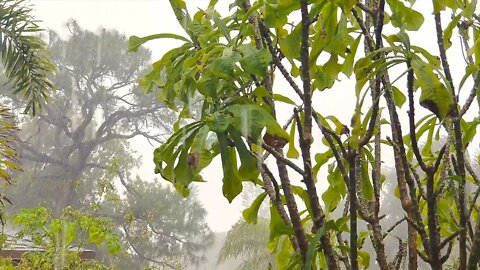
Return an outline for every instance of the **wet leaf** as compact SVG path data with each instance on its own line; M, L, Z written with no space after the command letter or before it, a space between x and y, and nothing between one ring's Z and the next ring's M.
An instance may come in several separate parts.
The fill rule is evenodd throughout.
M400 108L401 108L406 101L406 97L397 87L393 86L392 87L393 96L395 103L395 105Z
M133 36L130 37L129 40L128 50L132 52L137 52L141 45L151 40L157 39L161 39L165 38L174 39L180 40L186 42L190 42L189 40L179 35L168 33L163 33L161 34L156 34L143 37Z
M404 5L402 1L398 0L387 0L387 4L388 3L393 13L390 17L393 26L403 29L411 31L416 31L420 28L424 21L423 15L419 12L415 10Z
M257 75L264 76L268 67L272 60L272 57L268 49L262 48L264 49L258 50L252 54L244 56L240 61L240 64L242 67L247 73Z
M419 85L422 91L420 97L420 104L435 114L436 114L439 119L443 119L451 110L454 105L454 101L451 93L446 87L443 83L441 83L437 76L430 65L424 62L419 59L413 59L411 63Z
M251 224L256 224L257 222L258 216L258 212L262 204L266 197L266 192L264 192L257 196L257 197L252 203L250 207L246 208L242 213L243 218L244 218L246 223Z
M236 196L241 193L243 188L241 179L238 178L236 155L235 150L228 146L228 140L226 134L217 132L217 136L219 143L223 172L223 182L222 189L224 197L231 203Z
M289 136L289 145L286 156L289 158L298 158L300 155L298 151L295 147L295 138L296 126L296 122L294 119L291 124Z
M271 139L272 145L275 145L277 141L280 147L281 147L287 143L289 138L288 134L278 123L269 112L257 105L249 104L235 104L228 107L227 109L233 116L232 124L242 135L242 136L250 138L255 141L259 140L263 129L267 130L264 138Z
M270 237L269 235L270 241L271 241L277 237L284 235L293 235L294 231L293 227L286 225L275 207L272 205L270 208L270 226L269 224L270 232Z

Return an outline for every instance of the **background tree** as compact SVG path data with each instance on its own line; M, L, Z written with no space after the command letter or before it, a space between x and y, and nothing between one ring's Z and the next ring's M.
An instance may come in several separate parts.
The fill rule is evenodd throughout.
M42 205L52 210L54 215L58 217L69 207L113 219L126 253L114 259L100 250L99 259L112 264L130 265L132 269L141 269L145 266L175 268L179 265L195 264L202 260L202 251L210 245L212 234L205 221L206 212L195 197L183 200L169 189L155 183L148 183L134 176L133 171L140 163L127 140L138 136L161 143L163 133L170 132L173 114L166 111L165 106L144 95L137 87L137 79L149 62L150 53L144 49L138 54L127 53L127 40L118 31L102 29L97 34L84 30L73 20L67 24L70 35L64 41L55 33L49 33L49 47L52 60L58 68L58 74L52 79L59 90L52 95L49 103L43 107L44 111L36 120L19 116L21 130L17 146L25 171L16 175L14 187L8 191L14 200L9 212L16 212L23 208L31 208Z
M241 263L237 268L245 270L252 269L276 269L275 257L270 251L267 246L269 239L269 211L267 203L263 202L258 211L258 220L256 224L248 224L242 219L235 223L227 233L218 256L218 263L223 263L233 258L240 259ZM246 207L250 206L261 192L261 191L252 184L244 186L244 191L241 195L242 199L242 206Z
M370 256L364 245L368 239L373 246L376 263L380 269L399 269L405 259L409 269L418 269L419 258L435 269L441 269L451 256L458 257L458 269L477 269L480 254L480 223L477 200L480 191L478 178L467 155L467 145L477 137L478 113L470 110L473 101L478 100L480 49L480 21L477 12L477 1L431 1L428 5L397 0L361 1L232 1L229 14L223 16L215 10L216 0L191 16L183 0L170 0L171 6L185 34L160 34L144 37L130 36L130 50L137 50L141 44L155 38L174 38L182 41L182 45L169 51L153 65L153 70L143 78L142 86L148 91L159 89L160 102L182 110L179 118L190 118L154 152L155 170L186 197L191 182L203 180L199 172L220 154L223 171L223 194L230 202L242 192L243 182L252 181L263 187L263 192L244 215L246 222L255 222L260 203L267 196L271 202L270 234L273 239L291 239L278 246L281 256L290 255L290 260L278 265L280 269L339 269L341 265L348 269L369 268ZM392 224L385 224L381 196L382 185L395 185L406 222L406 238L401 241L394 256L387 255L385 246ZM347 125L329 111L322 111L316 101L340 85L339 78L346 79L354 75L355 80L350 87L353 107L344 109L351 120ZM417 30L421 34L435 32L436 50L423 48L418 40L411 38ZM466 70L457 78L453 76L449 48L461 48L465 63L455 62L455 70ZM384 179L380 162L390 158L395 165L395 178ZM188 114L192 99L200 100L203 109L199 118L193 118ZM341 201L347 206L339 219L331 216ZM447 143L437 150L430 146L442 136L447 136ZM320 196L316 183L325 183L329 188ZM414 116L421 106L427 115L422 118ZM274 80L279 77L285 82L279 87ZM454 33L460 37L459 44L451 39ZM361 229L360 219L365 221L368 230ZM422 149L418 146L420 139L426 143ZM327 169L326 177L317 172ZM431 14L431 20L426 20L424 14ZM292 117L284 116L289 109Z

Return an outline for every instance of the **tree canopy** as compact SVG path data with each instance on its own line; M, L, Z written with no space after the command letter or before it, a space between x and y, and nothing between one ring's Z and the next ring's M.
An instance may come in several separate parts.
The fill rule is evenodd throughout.
M64 39L54 32L48 34L48 48L52 62L57 66L58 72L52 79L58 90L50 95L49 102L42 107L44 111L34 118L19 115L18 139L15 144L23 166L23 171L15 174L13 186L7 190L13 204L6 209L13 214L42 205L54 220L68 214L70 209L111 221L113 232L117 235L121 250L117 256L113 256L101 247L96 249L98 260L113 267L133 269L156 268L175 269L180 266L195 265L204 260L203 251L213 243L213 235L205 220L207 213L195 196L184 200L170 188L157 183L155 179L146 179L136 176L134 171L140 164L140 160L128 140L138 136L156 143L163 142L162 134L171 133L172 114L165 110L165 106L148 97L138 88L137 79L144 71L150 60L150 51L143 49L137 54L127 53L127 39L116 30L101 29L96 33L81 28L73 19L67 25L70 34ZM14 107L23 105L14 100ZM74 244L83 241L79 237Z
M154 63L151 72L141 78L140 85L147 92L158 91L159 102L178 112L178 121L173 133L154 153L155 171L174 186L182 195L187 196L192 182L211 181L200 174L217 156L221 159L223 173L222 188L224 197L231 202L241 193L244 182L253 182L264 190L243 214L246 223L256 223L259 206L267 197L270 202L269 246L273 253L278 252L277 265L279 269L355 269L371 267L370 254L380 269L397 269L408 264L408 269L418 269L424 263L435 269L454 267L461 269L477 269L480 256L480 220L477 200L480 190L475 161L469 157L469 145L477 140L480 69L480 20L476 1L412 1L392 0L338 1L244 0L230 1L229 11L218 12L215 0L191 14L184 0L169 0L183 33L162 33L144 37L130 36L129 49L135 52L146 41L161 38L179 39L180 45L170 50ZM396 186L394 194L400 205L403 218L387 223L383 197L382 190L387 185ZM338 103L343 108L342 115L323 109L321 101ZM426 41L412 38L433 33L434 49L425 47ZM395 175L384 175L383 160L393 164ZM390 232L405 223L405 238L399 238ZM332 98L331 92L345 95L353 101L349 107L346 99ZM397 253L387 254L385 245L394 242ZM201 113L192 114L192 104L201 104ZM440 148L433 147L443 136L447 138ZM365 245L373 245L373 255L365 251ZM452 76L453 70L464 71L458 76Z

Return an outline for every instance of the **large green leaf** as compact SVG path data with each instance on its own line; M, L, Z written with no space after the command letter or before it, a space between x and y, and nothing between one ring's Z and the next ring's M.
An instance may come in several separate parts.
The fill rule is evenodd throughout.
M300 58L300 48L299 50L301 39L301 32L302 27L299 23L285 38L279 39L279 44L282 51L282 52L289 61Z
M250 74L264 76L266 72L268 65L272 62L272 57L268 49L264 48L263 49L257 50L247 55L244 55L240 61L241 66L246 72Z
M413 70L416 76L418 84L422 91L420 97L420 104L435 114L442 120L451 110L454 105L454 101L453 97L451 93L446 87L443 83L441 83L437 76L430 65L418 58L414 58L411 62Z
M241 136L240 132L234 129L229 129L229 133L234 143L241 161L241 165L239 169L239 177L243 180L252 180L257 178L259 174L259 171L257 167L257 160L251 153L247 148Z
M300 2L296 0L265 0L265 15L264 19L267 27L277 28L281 27L287 23L287 16L293 11L300 8Z
M205 121L209 127L211 131L216 132L224 132L227 130L231 123L231 117L228 115L222 112L216 112L211 115L206 117Z
M255 141L259 140L263 129L266 129L266 133L274 138L288 142L289 138L288 134L278 123L272 115L260 106L252 104L235 104L228 107L227 111L233 115L233 119L232 123L235 128L240 131L243 136L250 138Z
M424 21L423 15L419 12L413 9L406 6L402 1L398 0L386 0L391 9L393 14L390 16L393 26L403 29L411 31L417 31L422 25Z
M129 38L128 50L132 52L137 52L141 45L151 40L157 39L161 39L165 38L174 39L180 40L186 42L190 42L189 40L179 35L168 33L159 33L161 34L156 34L143 37L139 37L134 35Z
M223 172L223 182L222 189L224 197L231 203L236 196L241 193L243 188L241 179L238 176L236 157L236 153L234 149L228 146L228 139L225 133L216 132L219 144L220 149Z

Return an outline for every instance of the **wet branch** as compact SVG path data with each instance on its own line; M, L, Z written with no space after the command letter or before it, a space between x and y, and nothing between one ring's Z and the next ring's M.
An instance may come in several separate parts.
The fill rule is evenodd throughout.
M437 44L439 49L440 57L445 77L449 83L449 87L455 100L455 104L452 109L451 115L454 129L455 149L456 151L458 171L461 181L459 188L459 205L460 227L466 229L467 225L466 200L465 189L466 185L465 170L464 149L462 139L462 133L460 123L460 118L457 106L458 98L456 95L453 81L443 41L443 33L440 13L434 13L435 25L437 40ZM459 237L459 269L462 270L466 269L467 265L467 239L466 230L461 230ZM473 250L470 252L479 252L480 250Z

